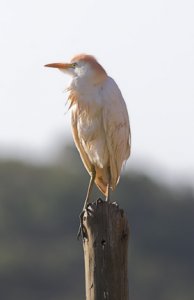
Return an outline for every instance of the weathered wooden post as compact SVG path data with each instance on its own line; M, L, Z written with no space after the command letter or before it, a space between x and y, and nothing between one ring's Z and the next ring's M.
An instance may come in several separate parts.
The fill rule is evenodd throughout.
M122 209L120 209L116 203L111 203L103 201L100 199L95 202L90 204L84 214L83 219L83 243L85 266L86 300L129 300L128 283L128 249L129 229L126 217Z

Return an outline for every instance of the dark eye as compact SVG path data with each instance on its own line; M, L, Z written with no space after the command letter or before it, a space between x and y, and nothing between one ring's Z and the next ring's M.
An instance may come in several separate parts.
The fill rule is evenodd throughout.
M72 68L76 68L77 64L78 63L72 63L71 67L72 65Z

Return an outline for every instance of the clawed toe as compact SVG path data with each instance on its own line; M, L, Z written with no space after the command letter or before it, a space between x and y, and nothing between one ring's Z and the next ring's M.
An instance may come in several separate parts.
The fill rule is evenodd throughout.
M82 240L84 238L83 229L83 217L85 210L83 210L80 215L79 217L80 219L80 223L77 235L77 239L79 240L82 235Z

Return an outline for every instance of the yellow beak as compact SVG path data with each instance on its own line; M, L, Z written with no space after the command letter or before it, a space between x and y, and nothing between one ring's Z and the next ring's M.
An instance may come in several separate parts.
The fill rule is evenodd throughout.
M72 67L72 64L70 63L49 63L51 64L46 64L45 67L48 67L62 69L67 69Z

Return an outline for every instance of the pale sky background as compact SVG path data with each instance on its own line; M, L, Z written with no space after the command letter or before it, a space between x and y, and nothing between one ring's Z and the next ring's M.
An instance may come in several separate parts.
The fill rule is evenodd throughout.
M70 122L70 113L65 114L66 109L65 104L66 96L63 92L70 79L56 70L43 68L44 63L69 60L74 54L81 52L93 54L117 82L127 103L132 129L132 156L128 163L129 168L137 164L139 168L147 166L151 173L157 172L170 180L177 178L194 182L194 142L193 138L194 124L194 0L176 0L134 0L130 1L98 0L66 1L62 0L48 1L1 0L0 9L0 157L17 157L34 160L47 160L61 142L68 143L71 137Z

